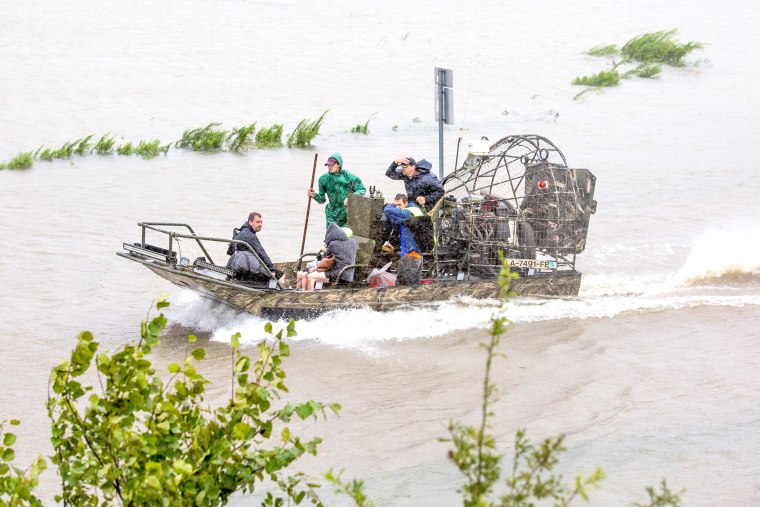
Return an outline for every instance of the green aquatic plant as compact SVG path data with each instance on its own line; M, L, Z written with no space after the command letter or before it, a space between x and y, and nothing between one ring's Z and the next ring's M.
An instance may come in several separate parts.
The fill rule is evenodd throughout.
M365 135L369 133L368 127L369 123L369 119L363 124L358 124L351 129L351 133L358 133L365 134Z
M239 152L244 151L252 147L255 141L254 131L255 131L256 122L249 124L238 129L233 128L226 141L229 143L229 150L233 152Z
M203 128L189 129L184 132L181 139L175 143L175 148L189 148L195 151L218 151L222 149L223 145L229 134L227 130L215 128L222 124L214 121Z
M54 150L53 150L49 148L46 148L42 151L38 150L39 155L39 159L46 161L52 161L54 157Z
M282 146L283 124L274 124L270 127L261 129L256 133L255 140L256 147L261 148L277 148Z
M621 77L616 69L610 69L612 70L602 71L593 75L576 78L571 84L596 87L610 87L619 85Z
M682 66L684 57L693 51L703 49L703 43L694 41L683 44L673 41L676 29L642 34L629 40L619 51L615 45L599 45L586 52L594 56L614 56L619 54L622 58L619 62L612 62L612 68L594 75L575 78L571 84L590 87L575 95L574 100L591 91L600 91L603 87L616 86L620 83L620 79L627 79L632 77L651 78L658 76L662 70L662 65ZM636 66L620 74L617 69L621 66L627 67Z
M119 146L118 146L116 150L118 155L123 155L128 156L133 154L134 152L134 148L131 142L128 142L124 144Z
M163 313L141 324L139 339L124 344L114 352L103 350L90 331L81 332L70 358L52 369L46 406L51 422L52 459L61 480L61 493L55 499L59 504L77 506L120 505L157 505L215 506L227 504L233 494L257 492L264 485L262 505L298 505L305 499L322 506L311 482L302 474L289 470L295 461L307 454L316 455L321 438L301 438L291 426L292 421L324 418L340 412L340 404L311 401L288 403L283 360L291 354L287 340L297 335L293 319L276 334L270 322L264 326L265 337L250 356L242 354L239 332L231 336L229 402L212 408L204 401L210 381L195 368L206 357L205 349L195 346L196 336L188 336L187 352L160 374L150 358L168 322ZM170 304L161 298L155 306L159 311Z
M91 139L94 137L94 133L84 138L78 140L72 143L72 148L71 153L80 156L89 151L92 145Z
M613 44L607 45L598 45L592 48L585 53L592 56L613 56L618 54L619 52L617 45Z
M103 155L112 153L114 148L115 142L114 137L110 133L106 133L95 143L91 150L91 153L95 153L99 155Z
M660 74L662 69L661 65L655 64L643 63L632 69L626 72L622 77L627 78L632 75L643 78L652 78Z
M34 157L32 152L21 152L7 162L3 163L0 163L0 169L18 170L31 168L34 162Z
M639 35L629 41L621 48L621 53L626 61L636 61L646 63L660 63L675 66L684 66L683 58L693 51L703 49L703 43L694 41L682 44L672 40L678 31L673 29Z
M313 121L306 119L300 121L292 133L288 135L287 144L288 147L306 147L310 145L313 138L317 136L323 123L328 110L325 110L319 118Z
M170 144L163 146L162 147L159 138L152 141L145 141L143 140L139 141L138 146L134 150L134 154L144 159L151 159L163 153L165 156L168 151Z

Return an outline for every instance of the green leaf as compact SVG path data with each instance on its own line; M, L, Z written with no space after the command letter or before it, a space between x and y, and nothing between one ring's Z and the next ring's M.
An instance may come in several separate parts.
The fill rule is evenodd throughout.
M197 348L199 349L195 349L192 353L192 355L196 360L200 360L204 359L205 355L205 350L202 348Z
M179 459L172 464L174 470L178 473L183 474L189 476L193 474L193 467L188 463L183 460Z
M181 369L180 365L176 363L170 363L168 366L168 372L173 374L178 372L182 370Z
M189 343L195 343L197 339L197 336L195 335L188 335L188 337L187 338Z
M234 349L239 349L240 345L240 340L241 334L238 332L231 336L231 347Z
M10 433L5 433L3 440L4 445L7 446L13 446L16 441L16 437L14 434Z

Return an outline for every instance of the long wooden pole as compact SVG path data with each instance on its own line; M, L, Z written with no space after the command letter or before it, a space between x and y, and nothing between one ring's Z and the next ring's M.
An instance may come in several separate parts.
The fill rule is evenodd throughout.
M309 196L308 199L306 215L303 235L301 248L300 252L299 257L303 255L304 251L307 229L309 218L311 201L313 197ZM310 189L313 189L316 170L318 155L316 152L314 155L313 169L311 177Z

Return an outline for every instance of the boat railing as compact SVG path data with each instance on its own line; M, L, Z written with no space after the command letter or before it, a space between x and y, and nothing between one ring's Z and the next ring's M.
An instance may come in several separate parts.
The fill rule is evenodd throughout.
M150 251L152 245L146 244L146 230L152 230L159 233L164 234L168 237L168 247L166 251L165 261L171 265L177 262L176 255L173 251L173 244L181 239L194 240L206 256L202 259L196 259L194 264L199 267L222 273L234 277L234 272L228 268L217 265L202 242L212 242L225 243L229 245L235 245L236 250L246 250L255 256L264 272L275 281L275 276L254 249L246 241L197 235L189 224L168 222L141 222L137 224L142 229L141 245L146 251ZM190 234L185 234L175 231L165 229L161 227L181 227L188 230ZM190 264L188 259L186 264L181 267L186 267ZM178 260L181 264L184 259ZM276 286L281 287L278 281Z

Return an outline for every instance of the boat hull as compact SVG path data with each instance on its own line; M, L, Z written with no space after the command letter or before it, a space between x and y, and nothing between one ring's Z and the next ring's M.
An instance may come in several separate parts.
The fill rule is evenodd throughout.
M197 273L191 267L183 268L158 262L119 252L120 256L142 264L159 276L181 287L190 289L204 296L223 302L243 311L269 318L310 318L332 310L363 307L375 310L390 310L410 305L441 302L460 296L466 296L478 299L498 298L499 293L499 283L496 279L461 281L439 281L413 286L395 286L383 288L341 286L314 291L304 291L289 289L275 289L252 287L232 281L221 280ZM582 274L578 272L557 272L513 279L510 288L517 296L578 296ZM292 273L292 264L280 264L281 269Z

